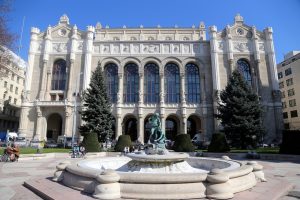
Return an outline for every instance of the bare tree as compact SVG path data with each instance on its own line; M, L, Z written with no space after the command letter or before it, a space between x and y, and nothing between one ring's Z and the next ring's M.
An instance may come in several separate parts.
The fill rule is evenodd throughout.
M4 46L10 49L13 49L13 45L15 40L16 40L16 35L10 32L7 25L8 19L8 14L11 10L11 8L12 0L0 0L0 45L3 46Z

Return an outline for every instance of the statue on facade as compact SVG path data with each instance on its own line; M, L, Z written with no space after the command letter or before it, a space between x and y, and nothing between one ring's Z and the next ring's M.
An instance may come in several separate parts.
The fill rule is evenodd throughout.
M165 149L165 142L166 138L164 133L161 129L161 123L158 112L153 115L149 118L149 122L151 126L151 132L148 143L153 144L158 148Z

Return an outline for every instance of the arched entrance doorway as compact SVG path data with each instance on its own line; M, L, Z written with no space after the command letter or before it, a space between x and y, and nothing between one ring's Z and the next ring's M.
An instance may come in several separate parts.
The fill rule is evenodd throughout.
M47 141L48 139L52 139L56 141L57 141L58 136L62 135L62 118L59 114L55 113L49 116L47 122Z
M170 140L174 141L178 132L180 129L179 124L180 126L179 120L176 115L171 115L167 117L165 123L165 131L166 137L169 141Z
M138 137L137 136L137 120L133 115L129 115L125 117L123 121L123 134L128 135L130 135L132 141L136 141Z
M190 134L191 139L193 138L198 131L203 131L202 128L201 123L201 119L196 115L192 115L188 117L187 122L187 133Z

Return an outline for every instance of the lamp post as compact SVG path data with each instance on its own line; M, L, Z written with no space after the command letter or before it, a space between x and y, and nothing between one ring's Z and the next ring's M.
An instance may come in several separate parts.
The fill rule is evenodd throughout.
M74 144L74 140L76 129L77 112L77 100L78 90L79 92L78 87L80 78L82 74L82 72L80 72L77 77L76 84L74 99L74 107L73 122L72 140L72 141L71 145L73 150Z

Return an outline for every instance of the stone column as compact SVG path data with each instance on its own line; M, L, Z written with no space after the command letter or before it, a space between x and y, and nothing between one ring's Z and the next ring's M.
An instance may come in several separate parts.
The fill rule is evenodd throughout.
M142 143L143 145L144 143L144 120L143 115L144 114L140 113L138 115L138 141Z
M118 105L123 104L123 95L124 97L123 92L123 75L122 73L118 73L118 88L117 99L117 103Z
M227 56L229 67L228 76L227 76L229 80L229 76L230 78L232 71L233 73L233 54L232 41L232 37L230 29L230 27L228 24L226 27L226 40L227 52Z
M186 99L185 84L185 75L186 74L182 73L180 75L180 98L182 107L186 106Z
M182 115L182 125L181 130L183 131L179 134L187 134L187 118L186 113Z
M160 96L160 107L164 107L164 103L165 101L164 96L165 98L164 87L164 77L163 73L160 73L160 94L159 92Z
M26 96L30 94L31 87L31 83L33 75L34 60L36 52L36 51L38 48L38 42L37 44L38 35L40 32L41 31L37 28L32 27L31 30L31 38L29 50L28 61L28 66L26 70L25 85L25 92L26 97L24 97L25 99L28 98L28 99L30 98Z
M47 80L47 62L48 64L47 60L44 60L43 63L42 71L41 76L42 74L41 84L41 88L39 94L39 98L40 100L44 100L46 88Z
M116 130L115 139L118 140L119 136L122 135L122 121L121 116L117 114L116 121Z
M19 130L18 130L20 138L21 137L27 137L27 131L28 117L27 117L29 114L29 106L24 103L22 103L21 111L20 115L20 119Z
M205 80L205 76L206 75L202 74L200 76L200 85L201 91L200 95L201 95L199 104L200 103L204 104L203 105L207 103L206 100L206 93Z
M35 141L36 140L40 140L41 139L42 125L42 114L40 106L36 106L37 119L36 122L36 132L34 136Z
M53 29L49 26L48 26L46 35L45 39L45 43L43 57L43 61L42 76L41 91L40 89L39 98L40 100L44 100L45 99L45 95L47 83L47 69L49 58L49 54L51 51L51 39L52 41L51 33L51 29Z
M144 86L143 88L144 84L144 78L143 73L139 73L139 106L143 105L144 101Z
M73 132L72 131L70 128L71 120L71 114L70 107L66 106L65 107L65 125L64 134L67 136L72 136L69 134ZM74 136L75 137L76 130L73 131L75 131ZM76 115L76 113L73 114Z
M166 119L164 114L160 114L161 122L161 127L162 131L166 132L165 131L165 127Z
M282 106L280 96L280 92L278 82L277 70L275 54L273 40L273 31L271 27L269 27L264 30L264 32L266 40L266 52L268 60L269 65L267 66L269 69L271 80L273 92L274 113L275 121L273 124L275 125L276 132L274 137L275 137L278 143L280 143L282 138L283 121L282 114Z
M210 38L211 53L211 57L212 73L213 91L212 97L213 101L213 105L214 113L217 113L217 108L218 104L217 102L217 98L219 94L220 88L220 87L219 66L217 48L217 30L216 26L211 26L210 29L210 34L211 40ZM215 130L216 132L219 128L219 123L221 123L217 120L214 120Z
M65 97L69 100L73 99L72 98L72 88L71 81L73 80L74 66L75 59L77 47L77 28L76 24L73 28L72 32L70 56L69 74L68 79L67 97Z
M47 73L47 80L46 89L45 96L45 100L48 101L50 100L50 96L49 92L51 89L51 73L52 69L49 67L48 66Z
M259 83L260 75L259 70L260 58L260 54L258 41L258 37L256 33L256 27L254 26L252 26L252 42L254 49L253 47L255 63L256 64L255 69L253 67L253 73L251 74L255 74L254 87L256 91L256 92L259 96Z
M93 26L88 26L87 29L87 37L85 43L86 48L85 51L85 55L84 72L83 89L84 90L88 88L89 86L91 75L91 66L92 58L93 46L93 42L94 32L95 30Z

